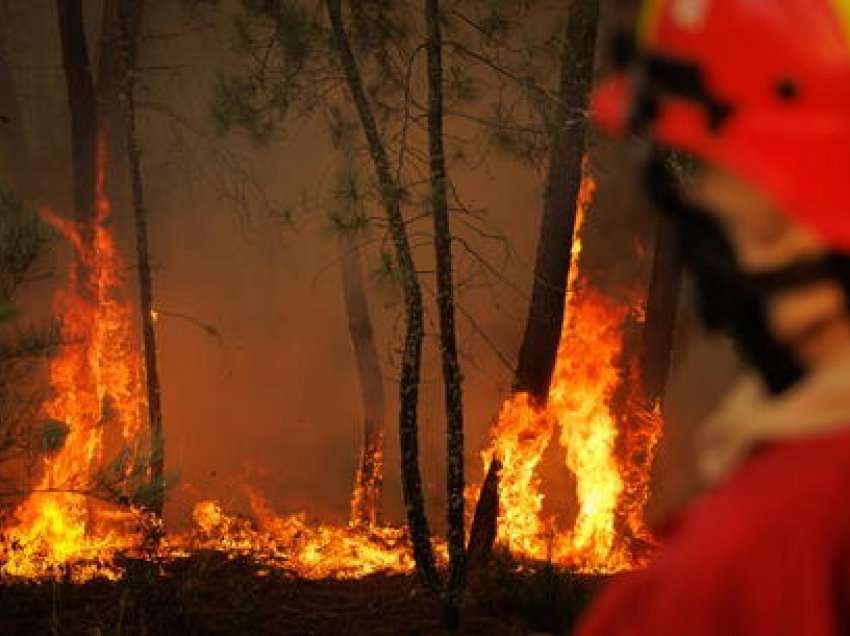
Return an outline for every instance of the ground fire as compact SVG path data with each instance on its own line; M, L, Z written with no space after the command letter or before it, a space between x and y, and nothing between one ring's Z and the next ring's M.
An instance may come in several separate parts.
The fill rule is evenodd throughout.
M661 432L660 416L639 406L639 396L625 402L632 407L620 415L613 408L614 395L624 386L639 387L638 377L621 363L624 340L624 323L630 315L640 317L642 306L619 306L594 289L581 273L582 234L596 185L586 167L580 193L566 311L557 361L546 408L535 407L527 394L519 393L505 402L492 432L489 447L482 454L486 471L493 457L500 459L498 541L518 556L550 561L589 573L612 573L636 567L652 539L642 522L642 511L649 492L649 465ZM575 476L578 513L572 528L564 530L556 519L544 518L539 464L556 431L565 453L565 467ZM620 427L639 428L639 449L623 443Z
M51 396L43 411L55 433L57 449L45 457L41 484L16 510L14 524L2 530L2 576L7 579L68 578L77 581L122 576L115 558L122 553L144 558L177 559L202 549L251 558L266 567L282 569L307 579L358 578L378 572L407 573L415 568L404 529L352 522L348 527L309 522L306 513L278 516L258 493L249 491L253 519L228 514L216 501L199 501L193 512L193 531L160 537L158 523L143 505L147 457L154 451L144 426L145 403L140 377L141 362L122 263L109 228L110 204L104 193L104 146L101 142L96 221L91 241L73 224L45 211L44 215L75 248L67 286L56 297L57 310L63 318L63 334L70 343L50 363ZM641 308L617 305L590 286L580 272L581 234L596 184L587 172L583 180L563 333L547 408L538 410L523 393L512 397L503 406L484 457L488 464L494 455L502 460L498 541L519 559L546 561L583 572L610 573L632 568L641 561L632 544L651 542L640 517L648 486L648 463L661 430L657 414L617 416L612 409L613 394L635 378L621 370L624 322ZM565 453L565 468L576 477L578 513L572 528L563 529L557 520L543 518L541 484L536 469L556 430ZM623 448L619 431L622 426L640 427L641 450ZM118 431L117 459L108 458L104 438ZM437 543L438 560L445 561L445 546ZM632 456L644 457L643 464L629 463ZM127 483L136 484L137 492L128 491ZM477 490L469 489L471 507ZM355 491L353 508L361 496Z

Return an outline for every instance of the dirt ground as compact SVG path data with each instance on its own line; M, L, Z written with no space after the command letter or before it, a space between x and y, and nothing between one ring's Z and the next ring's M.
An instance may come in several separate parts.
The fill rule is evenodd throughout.
M7 584L0 586L0 636L211 636L261 635L290 636L427 636L449 634L441 625L440 600L424 594L413 576L375 576L356 581L306 581L278 571L268 571L246 560L229 559L219 553L200 553L181 561L161 564L128 560L125 579L117 582L96 581L81 585L58 582L34 584ZM497 559L486 572L472 577L460 629L451 633L464 635L522 636L534 633L567 634L600 581L575 576L544 565L522 568L506 559Z

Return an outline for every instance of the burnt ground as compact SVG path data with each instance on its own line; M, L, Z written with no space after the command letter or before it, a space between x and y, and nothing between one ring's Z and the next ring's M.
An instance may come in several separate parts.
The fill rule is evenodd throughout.
M441 627L441 603L423 593L412 576L374 576L358 581L306 581L276 571L268 572L248 560L230 558L208 551L177 562L158 565L142 561L128 561L126 578L117 582L96 581L81 585L57 582L0 586L0 633L4 636L233 636L253 635L343 636L430 636L450 633ZM487 571L472 578L460 630L451 633L465 635L518 636L535 633L566 634L600 581L580 578L544 565L517 570L517 564L498 558Z

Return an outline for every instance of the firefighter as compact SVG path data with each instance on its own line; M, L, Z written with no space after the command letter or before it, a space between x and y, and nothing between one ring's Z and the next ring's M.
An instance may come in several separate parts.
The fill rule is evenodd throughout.
M729 332L752 369L698 433L698 468L706 486L703 494L664 529L660 551L646 569L614 579L590 609L578 632L582 636L702 636L769 635L824 636L850 633L850 0L658 0L645 3L635 46L618 45L618 72L594 95L593 114L603 129L616 135L636 134L652 142L645 166L648 190L677 226L686 265L692 276L706 326ZM670 174L670 156L686 157L694 166L684 185Z

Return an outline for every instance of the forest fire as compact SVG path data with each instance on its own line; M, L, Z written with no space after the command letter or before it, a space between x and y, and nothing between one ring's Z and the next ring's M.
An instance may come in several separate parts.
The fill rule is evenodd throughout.
M661 431L660 415L641 411L637 397L625 401L635 412L624 418L615 412L613 401L623 387L638 386L637 376L620 370L627 318L641 310L612 302L590 286L580 273L583 225L596 187L594 179L585 168L579 200L563 332L546 408L534 406L526 393L516 394L506 401L491 434L490 447L482 453L486 470L495 455L503 463L500 471L498 541L516 555L536 560L547 560L585 572L610 573L635 568L641 560L631 544L635 538L641 543L651 542L640 515L648 494L648 473L650 460ZM565 465L575 477L578 513L571 530L563 530L555 519L543 518L543 496L537 469L557 427L560 431L559 440L566 453ZM639 435L620 440L619 429L625 423L639 427ZM622 447L630 439L640 439L641 450Z
M652 514L676 506L696 478L674 438L654 468L663 400L672 414L696 422L714 402L713 385L691 390L689 347L704 335L691 327L680 224L664 222L642 198L634 152L602 140L594 129L596 69L612 65L598 54L610 24L630 30L638 12L629 3L603 12L594 0L561 3L319 2L0 2L0 634L370 634L577 634L587 606L625 571L645 568L661 548L643 520L652 479ZM684 185L693 162L672 153L669 162ZM479 453L487 471L479 483Z
M56 295L55 306L61 321L62 338L67 344L48 364L51 395L43 407L46 422L42 431L44 458L42 480L16 512L17 524L6 532L4 575L41 578L55 568L72 561L96 561L101 572L112 573L105 565L114 551L128 547L134 541L122 526L133 523L138 514L121 512L97 499L108 494L129 500L132 492L110 492L114 484L127 484L143 472L137 460L141 452L143 396L139 379L138 351L134 343L130 306L121 298L125 286L124 269L108 225L112 209L105 193L105 139L98 142L96 196L93 222L89 231L46 210L42 214L74 247L76 257L71 264L67 287ZM106 437L120 440L117 459L107 469L103 468ZM85 578L86 569L75 574Z
M276 515L265 500L254 492L248 491L254 523L226 514L216 502L206 501L196 505L193 515L196 531L175 546L211 549L249 556L265 565L294 573L305 579L345 579L360 578L378 572L407 573L415 568L405 532L396 528L359 528L355 526L345 527L311 523L304 513L282 516Z
M112 210L104 189L105 142L99 141L96 213L91 239L75 224L46 211L42 214L74 246L76 257L71 266L67 287L56 296L57 312L63 317L62 336L69 344L50 362L49 375L52 396L43 407L48 421L44 432L47 448L42 481L16 511L16 523L0 534L0 576L19 579L69 578L77 583L96 578L116 579L122 574L114 559L119 553L142 557L141 547L150 541L149 533L157 532L158 520L143 508L146 491L158 486L150 483L147 441L143 425L145 401L140 381L141 356L135 343L131 307L125 296L124 265L119 256L108 223ZM194 532L165 538L155 548L158 558L177 559L199 549L215 549L234 556L247 555L261 563L286 570L306 579L355 578L382 571L408 572L414 569L405 531L395 528L321 525L308 522L305 514L277 516L259 495L248 492L255 523L227 514L213 501L198 502L193 513ZM119 438L116 459L105 460L106 438Z
M120 577L121 570L113 561L119 553L138 554L153 517L141 508L118 506L119 502L137 504L149 478L145 462L144 399L139 376L140 354L134 343L130 304L123 297L123 267L107 225L111 206L104 194L102 167L99 171L96 224L90 245L76 226L47 212L45 216L75 247L77 258L71 268L67 288L56 297L63 318L63 335L71 344L50 362L50 379L53 395L43 407L49 426L45 436L56 448L46 455L42 482L16 512L16 524L4 532L2 575L13 578L40 579L71 575L73 580ZM611 410L612 397L625 381L617 366L623 349L623 323L634 309L615 304L585 284L579 273L582 225L596 185L587 173L582 184L565 323L547 409L536 408L525 394L517 394L504 403L485 459L501 457L499 540L518 557L551 561L583 571L605 573L631 568L637 564L626 537L647 539L639 515L646 496L646 471L623 460L630 453L618 453L618 418ZM174 559L204 548L249 557L268 567L288 571L307 579L363 577L376 572L408 573L415 569L406 531L377 524L373 510L366 526L353 518L348 527L312 523L304 514L276 515L262 496L249 492L253 520L229 515L215 501L198 502L193 513L194 531L166 537L154 548L160 558ZM537 468L557 426L566 455L566 466L576 477L579 511L572 531L561 531L554 520L542 517L543 499ZM653 416L640 420L641 434L649 456L659 434L659 417ZM121 439L117 460L105 462L105 437ZM362 494L355 490L352 505L357 508ZM438 555L444 559L445 545L437 544Z

